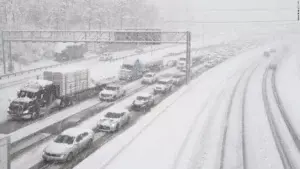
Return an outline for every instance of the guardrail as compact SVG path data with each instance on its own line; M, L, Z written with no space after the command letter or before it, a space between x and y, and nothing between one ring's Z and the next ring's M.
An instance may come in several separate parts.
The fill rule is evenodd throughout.
M83 58L70 61L53 65L46 66L28 70L18 72L2 75L0 76L0 80L4 79L5 78L10 79L8 78L14 77L28 73L26 74L28 74L39 71L44 70L46 70L52 68L66 65L82 61L87 60L91 60L97 58L99 58L99 56L92 56L94 57L87 58ZM104 61L106 62L111 62L124 59L128 57L135 56L141 54L147 53L151 51L144 51L146 52L136 53L135 53L121 57L118 57L107 60ZM168 47L163 47L155 49L152 51L157 51L159 50L168 48L176 46L177 45L173 45Z

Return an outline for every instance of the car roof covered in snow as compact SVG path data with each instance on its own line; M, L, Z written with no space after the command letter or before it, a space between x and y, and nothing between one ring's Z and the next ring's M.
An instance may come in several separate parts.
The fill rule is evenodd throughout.
M139 93L138 96L145 97L149 97L153 95L151 93L143 92L141 93Z
M128 112L128 110L123 108L113 108L109 110L107 110L105 114L106 114L110 112L118 114L120 114L124 112Z
M161 81L166 82L172 80L171 77L160 77L158 81Z
M148 72L144 75L151 75L152 76L156 74L153 72Z
M178 72L174 74L173 73L173 77L183 76L187 75L186 74L182 72Z
M73 137L75 137L85 132L91 132L92 130L87 128L83 128L75 127L74 128L70 128L62 132L61 135L75 136Z
M21 102L29 103L29 102L33 100L27 97L19 97L21 98L17 98L12 101Z
M107 85L109 87L121 87L121 85L116 83L112 83Z

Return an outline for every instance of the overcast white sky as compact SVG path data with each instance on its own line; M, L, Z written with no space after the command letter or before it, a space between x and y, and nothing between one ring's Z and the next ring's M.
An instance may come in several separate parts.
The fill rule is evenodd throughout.
M296 14L297 0L149 0L149 2L155 3L159 8L161 12L161 16L168 20L190 19L195 18L192 20L203 20L207 21L216 20L246 20L269 19L279 20L282 19L296 19ZM207 9L252 9L250 8L269 9L273 11L266 12L268 11L252 12L248 11L232 12L208 12ZM273 10L279 8L294 8L294 10L283 10L275 11Z

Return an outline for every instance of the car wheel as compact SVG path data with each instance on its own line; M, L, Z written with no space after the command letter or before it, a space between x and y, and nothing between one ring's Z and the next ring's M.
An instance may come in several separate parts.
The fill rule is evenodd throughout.
M71 161L72 160L74 155L73 154L72 152L68 154L66 161Z
M88 142L86 148L87 146L87 148L91 146L93 142L93 139L90 139Z
M119 131L120 127L120 125L118 123L115 130L115 132Z
M126 122L128 125L130 121L130 117L128 117Z
M34 120L38 118L38 113L37 112L33 112L32 115L31 119L32 118Z

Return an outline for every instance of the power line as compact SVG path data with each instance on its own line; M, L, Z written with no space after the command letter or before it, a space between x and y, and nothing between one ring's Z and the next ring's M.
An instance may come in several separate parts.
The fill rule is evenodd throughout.
M220 23L223 24L240 23L278 23L291 22L295 22L296 24L296 20L263 20L265 21L261 20L261 21L258 20L254 21L256 20L248 21L191 21L187 20L183 21L177 20L171 20L167 21L164 22L168 23L192 23L209 24L216 24Z
M273 8L275 9L267 8L245 8L243 9L197 9L197 10L205 12L236 12L234 11L239 12L255 12L262 11L260 12L266 11L264 12L274 11L272 12L279 11L290 11L288 10L293 11L298 9L296 8Z

